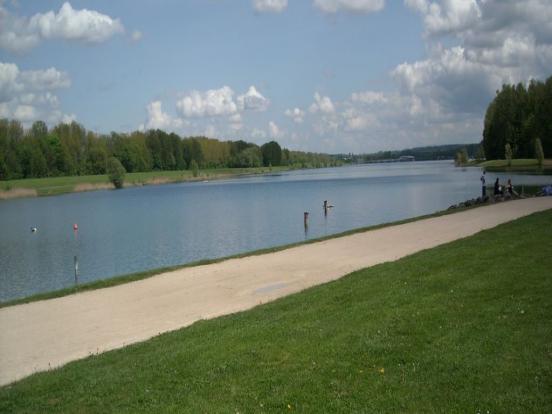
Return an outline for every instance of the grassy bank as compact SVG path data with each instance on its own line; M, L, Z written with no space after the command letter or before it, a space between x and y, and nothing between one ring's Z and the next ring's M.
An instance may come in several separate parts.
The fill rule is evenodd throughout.
M547 413L552 410L552 300L552 281L550 273L552 210L532 215L462 240L351 274L341 279L238 314L197 323L188 328L156 337L152 340L69 364L61 369L35 375L17 383L0 389L0 412L346 412Z
M46 178L0 181L0 193L10 191L15 193L19 190L33 190L37 196L43 196L56 195L78 191L87 191L97 189L113 188L106 175L91 175L89 176L51 177ZM237 176L259 174L289 170L289 167L260 167L258 168L232 168L210 169L200 170L198 177L194 177L191 170L173 171L158 171L138 173L127 173L125 179L125 186L133 186L159 184L199 180L228 178ZM24 196L33 195L28 192L19 192Z
M540 167L536 159L512 159L509 166L507 160L491 160L478 163L478 162L469 163L471 165L481 167L490 172L508 172L506 171L519 172L542 173L552 174L552 159L545 159L542 167Z

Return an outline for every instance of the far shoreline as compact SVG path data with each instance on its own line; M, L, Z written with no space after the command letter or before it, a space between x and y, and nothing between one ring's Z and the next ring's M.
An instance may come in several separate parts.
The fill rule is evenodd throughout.
M0 201L21 198L53 196L78 192L105 190L115 190L114 186L108 179L107 175L86 175L84 176L69 176L38 178L31 178L14 180L0 181ZM124 188L191 182L199 182L207 180L218 180L276 173L294 170L299 168L288 166L279 166L275 167L233 168L217 168L200 170L196 177L191 170L158 171L131 173L126 173ZM300 168L304 170L313 168Z

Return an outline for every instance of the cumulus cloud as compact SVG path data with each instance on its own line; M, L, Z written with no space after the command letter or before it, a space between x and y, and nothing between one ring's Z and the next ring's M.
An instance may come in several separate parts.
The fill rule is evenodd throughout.
M250 134L250 135L253 140L260 140L265 139L267 135L265 131L257 128L252 128Z
M124 32L124 27L119 20L93 10L82 9L74 10L69 2L65 2L57 13L50 11L43 13L38 13L29 18L17 16L12 14L0 4L0 47L13 52L24 52L38 45L42 40L53 39L59 39L98 43L105 41L115 35Z
M35 108L33 106L29 105L18 105L14 113L14 118L15 118L23 122L29 122L35 120L37 117L37 112Z
M145 122L139 126L140 130L155 128L177 131L186 134L205 134L207 126L213 127L217 133L231 136L244 128L243 116L249 111L256 112L263 111L268 108L270 101L259 92L255 86L250 86L245 93L236 97L233 89L228 86L224 86L220 88L203 91L191 91L181 96L175 103L176 115L172 116L162 110L162 101L156 100L146 105L147 117ZM214 136L212 133L207 135Z
M313 5L317 8L326 13L336 13L340 11L344 11L354 13L370 13L379 11L383 9L385 5L385 0L314 0Z
M0 62L0 105L2 105L2 116L14 118L26 123L40 119L47 120L52 123L58 122L63 119L64 114L59 111L59 99L53 92L59 89L70 87L71 82L69 76L65 73L53 68L42 70L22 71L16 64Z
M302 123L304 119L305 115L304 111L296 107L297 108L289 109L285 110L285 115L289 117L296 123Z
M178 100L176 104L177 108L183 116L188 117L223 116L232 115L238 112L238 108L233 98L234 92L229 86L223 86L222 88L209 90L205 92L193 91L189 94Z
M378 103L382 103L386 101L384 94L380 92L366 91L360 92L353 92L350 99L354 102L358 102L368 104Z
M153 101L147 105L148 120L145 125L146 129L153 129L174 130L182 127L182 121L177 118L173 118L162 110L162 105L161 101Z
M272 121L270 121L269 124L269 136L272 138L276 139L282 136L283 134L279 127L278 128L277 124Z
M244 111L265 111L271 102L259 92L255 86L250 86L247 92L234 98L235 93L228 85L221 88L208 90L203 92L199 91L193 91L179 99L176 104L177 109L181 115L188 118L215 117L225 116L230 117L235 116ZM232 123L238 123L233 120L229 119Z
M286 0L253 0L252 2L254 9L258 12L280 13L286 9L288 1Z
M481 10L476 0L444 0L440 3L438 2L430 2L426 0L405 0L405 3L410 7L420 12L424 15L424 23L427 31L431 34L442 34L467 29L478 21L482 16Z
M239 110L246 110L265 111L268 107L270 103L262 94L258 92L255 86L250 86L246 93L237 97L237 102Z
M240 130L243 128L242 118L240 114L236 113L237 114L232 115L228 118L229 124L230 129L235 131Z
M26 84L29 89L44 90L50 90L70 87L71 83L70 79L67 73L59 71L53 67L45 70L25 71L20 74L21 81Z
M339 102L317 94L310 109L313 120L312 129L320 138L352 151L371 151L448 143L475 142L480 139L484 114L487 106L503 83L525 82L533 78L544 79L549 76L552 64L552 8L548 0L529 0L522 2L510 0L447 0L439 1L417 0L403 0L406 5L421 15L425 31L423 36L428 50L426 58L399 64L389 73L397 86L396 90L385 92L372 90L352 92L348 99Z
M547 0L530 0L522 3L510 0L488 0L480 2L473 0L445 0L441 1L405 0L406 5L421 13L431 53L427 59L398 65L392 72L392 76L396 79L404 92L412 94L422 101L422 105L432 102L441 106L442 110L476 114L482 114L497 89L504 83L515 83L533 78L546 78L552 66L552 25L548 24L552 16L552 8ZM446 48L441 46L440 39L445 36L454 39L459 44Z
M334 106L331 100L328 96L321 96L317 91L314 95L314 103L310 106L309 111L312 113L317 113L319 112L327 114L333 113L335 110Z

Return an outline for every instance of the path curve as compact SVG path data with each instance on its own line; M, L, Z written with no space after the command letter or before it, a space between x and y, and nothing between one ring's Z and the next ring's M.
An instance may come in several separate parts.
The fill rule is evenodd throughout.
M161 333L187 326L196 321L244 310L309 287L339 278L353 271L380 263L395 260L410 254L461 238L535 212L552 208L552 197L511 201L452 214L379 229L291 248L273 253L228 260L213 264L187 268L165 273L146 279L113 287L80 293L74 295L0 309L0 385L4 385L39 371L47 370L84 357L148 339Z

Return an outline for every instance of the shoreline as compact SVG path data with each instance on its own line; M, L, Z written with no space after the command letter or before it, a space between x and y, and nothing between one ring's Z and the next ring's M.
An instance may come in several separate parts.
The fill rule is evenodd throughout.
M84 176L68 176L24 179L4 181L0 181L0 201L19 198L42 197L89 191L108 190L115 190L114 185L108 180L107 175L88 175ZM206 180L220 180L276 173L290 171L295 168L285 166L277 167L233 168L218 168L200 170L198 176L194 177L191 170L158 171L131 173L127 173L125 177L124 188L192 182L198 182Z

